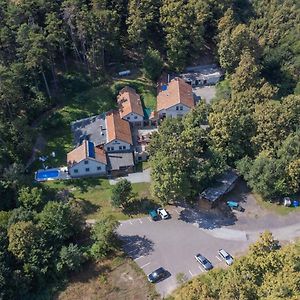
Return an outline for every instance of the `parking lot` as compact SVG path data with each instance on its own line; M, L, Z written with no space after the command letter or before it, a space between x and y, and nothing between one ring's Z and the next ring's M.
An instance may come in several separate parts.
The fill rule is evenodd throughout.
M196 216L189 212L189 210L181 207L173 207L168 210L172 217L167 220L153 221L148 217L123 221L117 230L123 243L124 251L142 268L146 275L160 267L164 267L172 276L156 284L156 289L163 297L176 288L177 284L176 279L176 274L183 273L190 278L206 271L195 261L194 255L200 253L210 260L214 266L219 266L226 267L226 263L217 256L218 249L223 248L233 256L246 250L250 242L245 235L235 234L235 231L221 231L224 229L214 226L200 226L202 216L199 216L198 222L195 222Z

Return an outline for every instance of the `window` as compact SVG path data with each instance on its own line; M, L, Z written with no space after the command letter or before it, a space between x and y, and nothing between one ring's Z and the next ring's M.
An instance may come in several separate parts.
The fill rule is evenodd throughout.
M88 168L86 168L85 171L88 172L91 170Z
M123 150L126 149L126 146L123 146Z
M110 147L107 147L107 150L110 151Z
M122 150L122 146L119 146L119 150Z
M141 161L142 159L141 155L140 157L139 155L138 160Z
M182 111L183 110L183 106L180 106L180 110Z
M98 171L101 170L101 166L98 166L97 169Z
M137 119L137 116L134 116L134 119Z
M89 162L90 161L86 160L85 159L84 164L88 164Z
M111 150L114 151L114 147L111 147Z
M129 117L128 115L127 120L130 120L130 116Z
M179 108L180 107L176 106L176 110L179 110Z
M74 169L74 173L78 173L78 169Z

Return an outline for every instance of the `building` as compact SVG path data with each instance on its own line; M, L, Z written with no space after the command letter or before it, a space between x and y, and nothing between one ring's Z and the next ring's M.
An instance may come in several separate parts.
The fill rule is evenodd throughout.
M130 124L126 121L121 118L118 111L111 111L106 114L105 124L106 122L106 142L103 148L108 152L132 151L132 147L133 143L132 138Z
M176 77L176 78L172 79L168 84L164 85L157 95L157 112L158 118L171 117L183 117L189 110L195 106L194 96L191 85L190 85L180 78Z
M89 141L85 140L82 144L67 154L68 171L71 177L77 177L106 174L107 170L107 161L105 151L99 147L95 147L94 143Z
M76 121L71 123L71 130L73 134L73 138L74 146L77 147L82 144L83 140L88 140L93 142L95 146L104 145L107 139L106 134L106 129L105 114L100 114L102 115L98 115Z
M127 86L120 90L119 94L117 98L118 108L120 116L122 119L134 124L135 125L141 126L143 123L144 117L144 113L141 100L140 97L133 88Z
M131 152L115 152L113 153L109 153L107 154L108 162L108 173L111 175L116 176L120 176L125 174L134 172L134 164L133 153Z
M217 84L221 79L223 75L223 73L217 65L213 64L211 65L203 65L191 67L186 68L187 73L181 74L181 76L186 82L190 84L194 87L198 86L213 85Z
M206 206L211 208L215 207L220 199L227 193L231 191L234 187L239 177L237 173L235 171L231 169L222 174L219 178L216 179L216 184L213 186L206 189L201 193L199 197L199 201Z

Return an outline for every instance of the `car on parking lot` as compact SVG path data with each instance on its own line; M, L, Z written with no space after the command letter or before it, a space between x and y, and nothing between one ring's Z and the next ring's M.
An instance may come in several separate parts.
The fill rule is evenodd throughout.
M149 282L154 283L160 282L159 281L164 279L168 276L168 272L162 267L161 267L157 269L148 275L147 277L149 281Z
M245 210L240 204L234 201L227 201L227 204L231 209L239 211L244 212Z
M157 211L158 215L162 218L160 219L168 219L170 216L168 212L164 209L162 208L158 208Z
M195 259L202 265L205 270L209 270L213 268L213 266L211 262L202 255L201 254L197 254L196 256L195 254Z
M218 254L224 261L225 259L226 264L228 265L232 265L233 263L233 257L227 252L223 249L219 249Z
M159 217L156 210L150 210L149 213L149 215L153 221L155 221L159 220Z

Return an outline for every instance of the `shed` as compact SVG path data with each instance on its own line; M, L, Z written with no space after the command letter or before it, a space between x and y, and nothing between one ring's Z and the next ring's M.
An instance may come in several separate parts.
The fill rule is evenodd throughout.
M231 169L221 175L221 176L216 179L216 183L215 185L204 190L199 196L199 200L204 203L208 204L209 207L212 208L216 206L218 201L227 193L231 191L234 187L239 177L235 170Z

